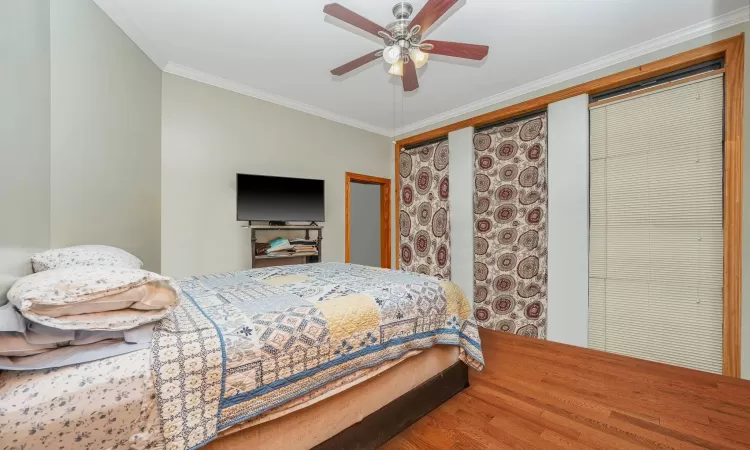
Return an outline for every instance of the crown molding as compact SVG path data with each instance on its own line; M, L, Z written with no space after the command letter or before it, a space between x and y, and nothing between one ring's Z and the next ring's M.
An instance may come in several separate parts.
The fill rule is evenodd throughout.
M745 22L750 21L750 6L745 6L730 12L670 33L571 68L531 82L486 98L404 126L396 130L394 134L401 137L409 133L495 105L521 96L542 89L654 52L714 32Z
M98 6L141 50L144 54L156 64L159 68L163 70L168 62L167 58L163 55L159 49L146 35L120 6L116 0L93 0Z
M372 125L319 108L265 91L253 88L246 85L203 72L192 68L170 62L162 69L168 73L238 93L299 111L384 136L393 137L393 131Z
M750 6L745 6L730 12L613 53L491 96L403 126L394 130L376 126L326 110L258 89L168 61L157 47L129 17L127 13L119 6L117 0L93 0L157 66L165 72L269 102L377 134L390 137L396 136L403 137L410 133L478 111L548 87L574 79L620 63L730 27L750 20Z

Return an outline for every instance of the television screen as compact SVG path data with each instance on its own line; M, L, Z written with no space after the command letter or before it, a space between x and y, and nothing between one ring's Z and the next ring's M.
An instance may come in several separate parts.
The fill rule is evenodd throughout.
M324 221L324 180L305 179L241 174L237 174L237 221L311 221L320 222Z

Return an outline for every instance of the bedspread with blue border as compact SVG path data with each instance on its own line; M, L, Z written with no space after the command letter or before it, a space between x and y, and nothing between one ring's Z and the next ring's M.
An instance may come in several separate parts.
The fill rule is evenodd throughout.
M470 302L455 284L432 277L412 273L339 263L322 263L294 266L284 266L188 278L178 282L184 295L180 307L158 325L152 344L152 365L163 432L167 450L200 447L216 437L219 431L257 416L356 371L399 358L410 351L442 344L459 346L459 359L479 371L484 365L480 341Z

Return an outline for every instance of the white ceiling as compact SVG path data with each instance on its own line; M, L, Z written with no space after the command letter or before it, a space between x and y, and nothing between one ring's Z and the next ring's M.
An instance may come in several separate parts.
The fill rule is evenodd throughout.
M748 0L463 0L429 31L429 38L490 45L489 57L478 65L435 55L419 72L420 89L404 95L398 78L387 75L387 65L379 60L341 79L331 76L329 70L378 48L377 41L352 32L352 28L322 13L327 0L95 0L104 10L162 69L383 134L390 135L406 132L563 80L748 19ZM396 0L337 0L342 5L384 26L393 19L391 8ZM412 0L416 13L427 0Z

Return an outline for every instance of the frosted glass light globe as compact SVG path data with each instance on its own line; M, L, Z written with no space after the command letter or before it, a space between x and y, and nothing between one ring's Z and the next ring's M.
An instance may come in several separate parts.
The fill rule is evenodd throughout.
M403 61L399 59L397 62L392 65L388 73L392 75L403 76Z
M417 69L422 67L427 61L429 57L429 54L423 52L418 48L412 48L409 53L410 57L414 62Z
M386 47L383 53L383 57L386 62L390 64L395 64L401 57L401 48L397 45L391 45L393 46Z

